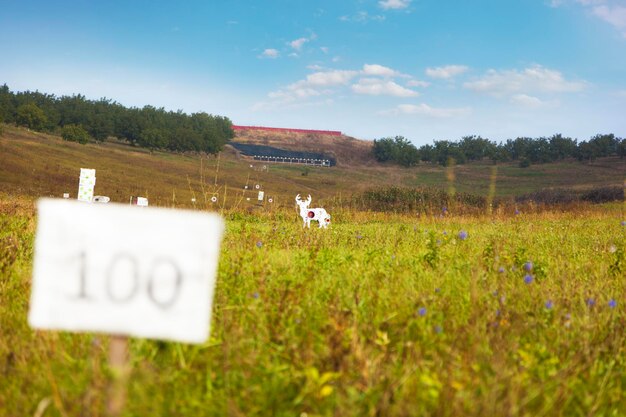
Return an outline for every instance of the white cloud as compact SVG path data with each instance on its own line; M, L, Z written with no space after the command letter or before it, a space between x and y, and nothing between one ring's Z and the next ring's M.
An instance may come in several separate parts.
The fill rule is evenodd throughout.
M382 0L378 2L379 6L385 10L393 9L397 10L399 9L403 9L407 8L410 4L412 0Z
M366 75L373 76L377 76L390 77L399 75L399 73L391 68L376 64L364 64L362 72Z
M328 71L321 71L310 74L306 77L306 80L300 81L303 85L320 86L328 86L346 84L359 73L357 71L343 70L330 70Z
M291 84L277 91L270 92L268 96L272 101L272 106L287 105L296 102L302 102L312 97L327 95L334 91L329 88L343 85L347 85L358 73L358 71L336 70L331 70L327 71L320 71L310 74L304 79ZM268 103L262 103L264 108L270 105Z
M626 7L618 5L605 5L596 6L592 8L592 13L596 16L613 26L620 31L622 35L626 38Z
M426 87L430 86L430 83L425 81L417 80L410 80L407 82L407 86L412 87Z
M279 51L275 49L271 48L264 50L260 57L264 58L268 58L273 59L278 57L279 55Z
M543 106L545 103L537 97L526 95L528 94L516 94L511 97L511 102L525 107L536 108Z
M339 20L346 22L351 22L366 23L370 21L385 21L385 15L371 15L366 11L359 11L354 15L350 16L346 15L340 17Z
M382 95L386 95L398 97L414 97L420 94L419 93L401 86L392 81L386 81L375 78L361 78L357 84L352 85L352 91L358 94L375 95L375 96Z
M624 98L626 99L626 90L620 90L616 92L615 95L619 97Z
M464 88L481 93L485 93L497 96L502 96L517 93L542 92L556 93L575 92L581 91L587 87L588 83L584 81L567 81L559 71L553 70L538 65L522 70L502 70L504 71L491 70L487 71L486 75L474 81L464 83Z
M469 69L467 66L461 65L450 65L446 66L433 68L427 68L426 73L429 77L441 79L449 79L461 74L465 72Z
M320 46L320 50L325 54L327 54L329 52L329 48L327 47L323 47L325 46L321 47Z
M449 118L465 116L471 113L471 108L435 108L423 103L418 105L408 104L402 104L393 109L383 112L384 114L401 115L416 115L435 118Z
M309 65L305 68L315 71L319 71L324 69L325 68L317 64L311 64L313 65Z
M288 43L294 49L299 51L306 42L309 42L309 40L310 39L302 37L304 38L299 38Z
M626 38L626 2L622 0L551 0L548 3L549 6L554 8L559 7L567 3L577 3L587 10L590 14L604 21L614 27Z

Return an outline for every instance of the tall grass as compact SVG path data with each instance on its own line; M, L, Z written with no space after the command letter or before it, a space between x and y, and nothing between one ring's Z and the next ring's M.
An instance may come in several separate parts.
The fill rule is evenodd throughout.
M210 340L199 346L135 339L130 342L132 371L128 387L128 403L123 415L253 416L257 415L414 416L540 415L549 416L626 415L626 267L621 205L602 205L568 213L550 212L484 217L450 215L445 217L361 212L347 209L334 216L331 230L303 229L295 211L282 211L252 215L242 211L225 212L227 227L219 269ZM39 406L49 416L104 415L107 388L113 376L106 360L107 335L31 331L26 322L29 292L34 219L30 202L6 203L0 205L3 270L0 275L0 416L33 415Z

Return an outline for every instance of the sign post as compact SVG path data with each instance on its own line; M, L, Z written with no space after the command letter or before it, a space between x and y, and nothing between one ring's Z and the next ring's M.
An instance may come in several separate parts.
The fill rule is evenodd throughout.
M37 205L38 216L29 322L32 328L81 332L99 332L112 334L108 361L114 376L106 408L111 416L118 416L124 407L127 381L130 374L127 337L155 338L190 343L204 343L209 335L212 304L221 240L224 229L223 219L216 214L158 208L139 210L135 207L119 204L82 204L76 201L57 199L40 199Z

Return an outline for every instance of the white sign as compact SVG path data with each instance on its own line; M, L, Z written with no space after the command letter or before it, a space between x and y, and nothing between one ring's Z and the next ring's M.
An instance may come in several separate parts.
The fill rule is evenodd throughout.
M219 248L224 228L223 218L215 214L158 208L141 210L121 204L84 205L71 200L41 199L38 203L38 219L29 323L34 328L74 331L93 331L195 343L202 343L208 338L213 295L219 255Z
M259 191L258 196L258 201L263 201L264 199L264 191Z
M148 206L148 199L143 197L137 197L137 206L146 207Z
M79 188L77 198L80 201L87 202L91 203L92 202L96 180L95 169L89 169L81 168L79 182Z

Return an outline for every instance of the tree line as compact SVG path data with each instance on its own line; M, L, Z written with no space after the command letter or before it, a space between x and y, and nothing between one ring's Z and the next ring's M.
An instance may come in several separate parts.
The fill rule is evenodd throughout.
M560 134L556 134L552 136L535 138L521 137L497 143L479 136L466 136L457 142L444 140L436 141L432 144L424 145L418 148L407 139L401 136L391 137L374 140L373 153L375 158L380 162L391 162L407 167L416 165L421 161L446 165L453 159L457 164L487 159L496 162L519 161L520 166L524 167L534 163L542 163L553 162L567 158L576 158L581 161L592 161L598 157L615 156L626 157L626 139L617 137L613 134L598 134L585 141L565 137Z
M109 99L89 100L83 95L57 96L36 91L12 92L5 83L0 88L0 122L10 123L37 131L59 134L66 140L86 143L92 140L102 142L112 137L124 140L134 145L151 149L164 149L172 151L190 151L216 153L234 136L231 122L227 117L216 116L201 112L188 115L180 110L176 112L150 106L128 108Z

